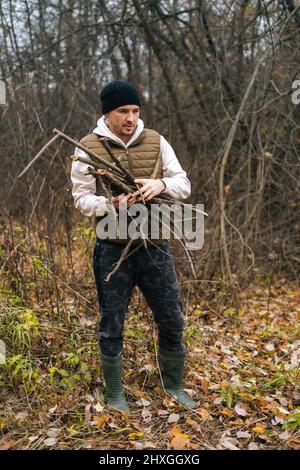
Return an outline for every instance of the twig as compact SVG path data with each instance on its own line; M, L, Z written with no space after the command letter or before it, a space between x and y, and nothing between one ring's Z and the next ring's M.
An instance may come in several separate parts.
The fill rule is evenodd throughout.
M86 164L91 165L95 168L98 169L103 170L103 164L100 164L100 163L84 157L76 155L73 155L69 157L74 161L79 161ZM110 168L108 169L120 177L122 177L121 176L118 170L116 171Z
M224 256L226 272L229 277L231 283L232 281L232 273L231 269L228 249L227 245L225 223L225 207L224 184L224 179L225 169L227 162L232 146L237 129L240 118L249 96L251 90L254 84L261 64L265 58L264 54L257 64L242 100L239 108L229 132L225 145L224 154L222 158L220 171L219 178L219 190L220 212L220 219L221 241L222 251Z
M132 239L130 239L122 252L121 256L118 261L114 269L109 273L105 279L105 281L109 282L110 279L113 274L117 271L127 255L132 244L134 240Z
M116 210L113 204L112 200L112 196L111 192L103 180L103 174L99 173L100 172L105 172L107 171L102 169L96 170L91 167L88 167L88 173L86 174L90 174L96 177L101 187L101 189L108 201L112 209L114 218L116 221L117 217Z
M46 143L38 153L25 168L17 177L18 179L25 175L30 168L39 158L44 152L52 143L58 139L59 135L56 135Z
M99 169L95 170L90 167L88 169L88 173L96 177L101 177L98 179L103 179L107 180L110 184L114 184L119 190L128 194L132 192L132 190L130 187L118 180L112 175L105 170L101 169Z
M96 153L86 147L79 142L71 138L67 135L57 129L54 129L53 132L57 134L62 138L68 142L82 150L90 156L94 161L102 163L104 165L112 170L118 172L123 177L123 173L119 168L103 159Z
M105 138L101 138L99 139L108 153L119 168L126 176L129 182L133 184L135 188L139 186L134 182L134 178L132 174L125 168L119 159L115 156L110 147L106 139Z
M140 185L136 183L135 184L134 177L129 170L127 170L123 165L120 160L116 157L112 151L106 138L100 138L100 140L107 151L108 153L121 171L125 174L129 182L134 185L134 187L138 189L140 195L143 202L145 202L144 197L141 191L140 190Z
M104 179L108 180L109 182L117 186L121 191L126 193L128 194L132 192L132 190L135 190L131 187L130 187L121 181L118 180L108 172L105 172L103 175ZM100 171L99 169L96 173L101 175Z

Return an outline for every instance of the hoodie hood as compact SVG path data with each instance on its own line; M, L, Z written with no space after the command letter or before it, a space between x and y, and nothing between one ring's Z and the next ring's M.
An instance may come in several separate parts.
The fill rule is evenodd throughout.
M97 122L97 127L92 132L100 136L105 137L121 145L126 148L130 146L134 141L138 139L144 128L144 124L142 120L138 119L137 127L136 128L134 132L129 141L128 141L126 145L121 139L111 132L109 128L106 126L104 116L102 116Z

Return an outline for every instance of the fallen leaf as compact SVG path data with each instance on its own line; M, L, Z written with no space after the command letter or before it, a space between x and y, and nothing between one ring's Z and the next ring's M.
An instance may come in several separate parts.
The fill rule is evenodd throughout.
M142 397L136 402L137 405L145 407L149 406L151 403Z
M52 447L53 446L57 443L57 439L53 438L48 438L44 440L44 444L48 447Z
M56 411L58 407L57 404L56 405L48 410L50 415L54 414Z
M56 436L60 433L61 429L59 428L57 428L53 427L55 428L50 428L47 433L47 436L50 437L58 437Z
M250 442L248 446L248 450L258 450L260 449L259 445L254 442Z
M144 431L144 427L143 426L140 422L134 421L132 421L131 424L137 431L142 432Z
M277 416L274 416L274 419L271 420L271 424L277 426L275 425L280 425L284 423L284 419Z
M143 437L143 433L139 432L140 433L129 433L128 436L129 439L134 440L137 438Z
M297 437L293 438L289 441L288 441L287 445L290 449L295 450L300 450L300 438L295 438Z
M74 436L78 434L78 431L72 427L68 429L68 431L70 435L70 436ZM91 422L91 424L93 423L95 422Z
M152 420L152 416L151 412L147 409L143 409L142 413L141 414L142 417L145 422L150 422Z
M85 397L88 401L93 402L95 401L95 399L91 394L87 393L85 396Z
M239 431L236 433L236 437L239 438L250 438L251 436L251 434L247 431Z
M279 434L279 439L281 440L285 440L289 439L290 435L290 433L288 429L285 430L285 431Z
M191 389L183 388L185 389L183 389L186 394L192 398L196 395L196 394L195 390Z
M98 412L100 413L102 412L104 408L100 403L101 402L97 402L94 406L93 404L94 409Z
M172 427L170 431L171 435L172 436L174 437L179 434L182 434L182 430L181 430L180 426L175 425L175 426Z
M258 425L252 428L252 431L259 434L261 433L261 434L265 433L266 429L266 427L264 425L260 424L258 424Z
M239 402L234 406L234 408L235 412L240 416L246 416L247 414L247 405L243 403Z
M143 450L144 448L144 443L142 442L137 441L133 441L131 444L131 448L132 447L135 449L139 450Z
M223 448L231 450L240 450L238 446L237 447L238 443L237 439L228 437L225 437L225 438L219 441L219 442Z
M5 428L6 424L6 420L4 418L0 417L0 430L3 430Z
M187 425L193 426L191 427L199 432L200 426L195 420L193 420L189 417L187 417L185 421Z
M197 316L200 316L202 314L202 310L198 308L197 308L193 310L193 314Z
M148 449L146 448L153 449L157 449L156 443L155 445L153 442L149 441L145 441L144 444L144 449Z
M36 436L29 436L28 439L30 443L31 443L38 439L39 437L39 435L34 435Z
M212 419L212 418L210 414L207 409L204 408L200 408L199 411L199 413L201 417L204 421L206 421L210 419Z
M15 415L15 419L18 421L23 421L27 419L28 417L28 412L26 411L22 411L24 412L20 412Z
M0 447L0 450L10 450L12 448L13 444L13 442L11 441L5 441L7 442L3 442Z
M102 430L105 425L110 419L110 417L106 415L102 415L100 416L93 416L93 421L94 421L96 425L99 430Z
M188 446L189 442L190 442L189 437L188 435L184 434L177 434L172 440L170 444L170 447L173 449L177 450L181 450Z
M234 416L234 414L233 410L226 408L225 408L221 410L220 413L221 414L225 416L230 416L228 417Z
M167 422L170 424L173 423L178 422L179 418L180 420L180 415L176 414L177 413L172 413L169 417Z
M190 442L189 447L190 450L199 450L201 446L199 446L201 445L196 443Z
M145 396L145 392L143 392L143 391L136 388L133 388L132 391L133 395L137 397L137 398L141 398Z
M282 397L278 399L280 400L279 401L282 406L288 406L288 400L286 398Z
M169 411L167 410L158 410L157 414L159 415L157 416L165 416L169 414Z
M231 424L238 426L242 426L246 423L240 418L235 419L237 420L231 421Z
M290 413L289 411L282 407L278 406L277 408L281 414L282 413L284 415L289 415Z
M152 373L155 372L156 369L155 368L152 364L146 364L143 368L142 370L144 370L148 372L148 373Z
M108 426L112 429L118 429L118 427L115 423L111 422L107 424L109 425Z
M205 395L208 394L208 391L211 384L210 383L208 379L204 378L202 378L200 382L200 384L201 388Z
M220 404L223 402L223 397L217 397L213 402L213 404L219 405Z

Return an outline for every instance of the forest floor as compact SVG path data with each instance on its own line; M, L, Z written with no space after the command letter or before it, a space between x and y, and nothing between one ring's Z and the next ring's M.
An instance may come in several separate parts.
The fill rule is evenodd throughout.
M74 292L71 286L58 278L56 288L64 295L61 308L50 306L49 294L42 295L31 274L27 271L28 295L25 303L3 280L0 293L0 425L0 449L231 449L300 449L300 387L299 383L300 343L300 302L298 285L283 278L274 280L267 288L264 282L257 280L241 293L239 308L225 306L219 309L209 309L204 301L196 301L190 296L185 300L185 341L188 350L185 389L200 404L196 410L188 410L172 401L161 389L156 359L155 332L149 311L140 293L136 291L127 316L124 346L124 384L131 410L130 414L122 414L105 406L102 393L104 389L101 377L96 329L98 316L93 279L88 267L82 267ZM48 270L34 258L35 271L46 281ZM76 274L83 259L73 257Z

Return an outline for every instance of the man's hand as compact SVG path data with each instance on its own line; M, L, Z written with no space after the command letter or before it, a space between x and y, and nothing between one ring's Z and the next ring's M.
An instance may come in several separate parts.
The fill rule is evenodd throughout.
M160 179L135 179L134 182L137 183L144 185L138 189L140 190L131 194L131 198L135 199L135 202L139 202L142 201L142 196L141 198L140 193L142 193L145 201L149 201L150 200L154 197L162 192L165 188L166 187L164 182Z
M165 184L162 180L158 179L134 179L135 183L143 184L139 189L140 190L130 194L123 193L118 196L112 197L111 200L115 208L126 207L130 207L134 204L143 200L140 194L141 192L145 201L149 201L154 197L162 192L166 188Z
M126 207L130 207L136 202L136 198L132 196L134 195L133 194L129 194L125 195L125 193L123 193L118 196L113 196L111 199L113 204L115 208Z

